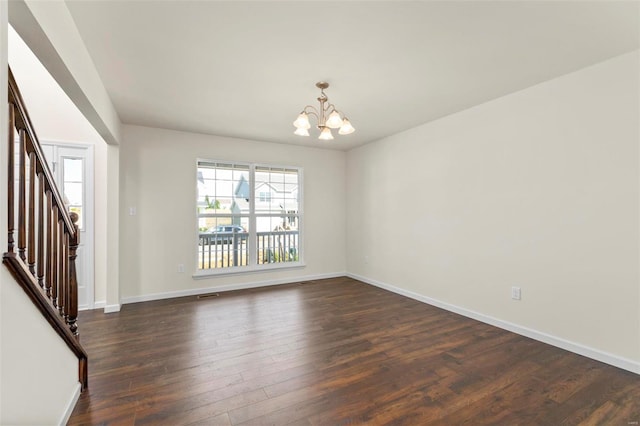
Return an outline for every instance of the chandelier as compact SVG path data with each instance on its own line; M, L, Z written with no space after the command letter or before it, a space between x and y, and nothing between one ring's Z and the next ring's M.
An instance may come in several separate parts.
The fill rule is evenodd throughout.
M320 95L317 99L321 105L318 109L310 105L305 106L293 124L296 128L294 134L301 136L309 136L308 130L311 126L309 120L309 115L314 115L317 119L317 127L320 131L319 139L324 140L330 140L334 139L331 129L339 129L338 134L343 135L352 134L355 130L347 118L342 115L328 99L324 91L330 85L326 82L319 82L315 84L321 91Z

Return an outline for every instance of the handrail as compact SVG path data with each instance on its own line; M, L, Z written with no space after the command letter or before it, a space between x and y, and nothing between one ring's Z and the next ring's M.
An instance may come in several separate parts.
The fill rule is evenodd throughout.
M24 268L24 263L20 261L17 253L5 253L3 257L3 262L23 289L45 318L65 342L69 348L79 360L79 380L82 386L82 390L86 389L88 385L88 357L86 352L76 337L72 333L56 310L52 306L47 298L42 294L29 270Z
M15 121L18 128L24 129L28 136L27 140L30 144L28 147L32 148L35 152L38 171L41 169L45 176L46 185L52 192L55 203L59 208L65 206L45 157L38 139L30 119L24 102L13 75L9 67L9 76L8 95L9 103L14 105L16 110ZM70 234L76 233L74 227L68 212L62 208L61 213L67 229Z
M79 240L78 215L68 211L51 173L12 72L9 67L8 90L9 114L8 143L8 246L2 261L33 303L79 360L79 379L82 391L88 387L88 356L80 343L77 324L78 306L77 294L78 290L75 262ZM14 233L17 229L17 253ZM16 157L16 141L19 145ZM17 130L19 141L15 139ZM19 171L16 177L15 168Z

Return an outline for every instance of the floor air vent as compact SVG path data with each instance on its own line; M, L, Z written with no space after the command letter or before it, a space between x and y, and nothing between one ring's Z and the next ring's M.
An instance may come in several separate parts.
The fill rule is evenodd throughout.
M217 297L219 296L219 293L211 293L207 294L199 295L198 294L197 299L205 299Z

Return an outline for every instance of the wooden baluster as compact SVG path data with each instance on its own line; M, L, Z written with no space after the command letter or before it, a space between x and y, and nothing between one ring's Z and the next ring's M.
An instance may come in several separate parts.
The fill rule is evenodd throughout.
M35 196L36 188L35 190L36 170L36 159L35 152L31 152L29 155L29 178L28 211L29 212L27 229L28 233L27 253L29 270L35 276L36 249L35 238Z
M64 247L65 235L64 222L60 216L58 219L58 268L58 281L57 279L58 287L58 309L61 316L63 316L63 309L66 302L65 297L66 297L65 290L65 257L64 255L65 251Z
M76 268L77 249L79 242L79 228L77 223L79 218L78 214L74 212L70 212L70 216L74 226L74 233L71 237L69 243L69 295L70 295L68 303L69 309L68 324L73 335L79 340L79 336L77 323L78 309L78 286Z
M26 245L26 165L26 159L25 155L26 151L26 131L20 128L19 133L20 146L19 149L19 181L18 194L19 198L18 203L18 251L20 258L24 261L26 261L25 251Z
M232 237L233 238L232 242L233 248L233 266L238 266L239 249L238 246L238 238L237 231L234 229Z
M69 253L69 249L70 237L68 231L65 231L63 235L64 236L63 241L64 245L63 256L63 266L64 272L63 277L64 295L63 316L68 325L69 323L69 316L70 312L69 307L69 302L71 294L70 282Z
M51 225L52 229L51 254L51 298L53 306L57 308L58 282L58 227L59 229L58 220L58 207L54 204L51 211Z
M38 203L38 222L37 245L37 278L41 289L44 285L45 262L44 258L45 254L44 245L44 236L46 231L44 224L45 223L44 218L46 213L44 208L45 188L45 182L44 173L41 171L38 175L38 180L39 184L38 188L39 192ZM47 296L50 295L48 287L47 289Z
M46 257L46 273L45 288L47 297L52 298L51 288L53 281L53 240L54 236L53 219L53 212L52 193L50 189L46 189L47 205L47 228L46 230L47 234L46 249L47 256Z
M8 212L8 252L13 254L14 248L14 226L15 204L14 195L15 173L14 169L15 165L15 107L13 103L9 103L9 118L8 141Z

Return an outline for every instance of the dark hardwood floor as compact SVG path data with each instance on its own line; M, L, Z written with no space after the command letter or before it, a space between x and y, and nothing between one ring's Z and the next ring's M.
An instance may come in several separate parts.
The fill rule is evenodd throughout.
M80 313L82 342L89 354L89 389L81 397L70 420L70 425L318 425L387 424L400 425L457 424L544 425L578 424L599 425L637 425L640 420L640 377L631 373L347 278L325 280L226 293L200 300L194 297L125 305L120 313L104 315L100 310Z

